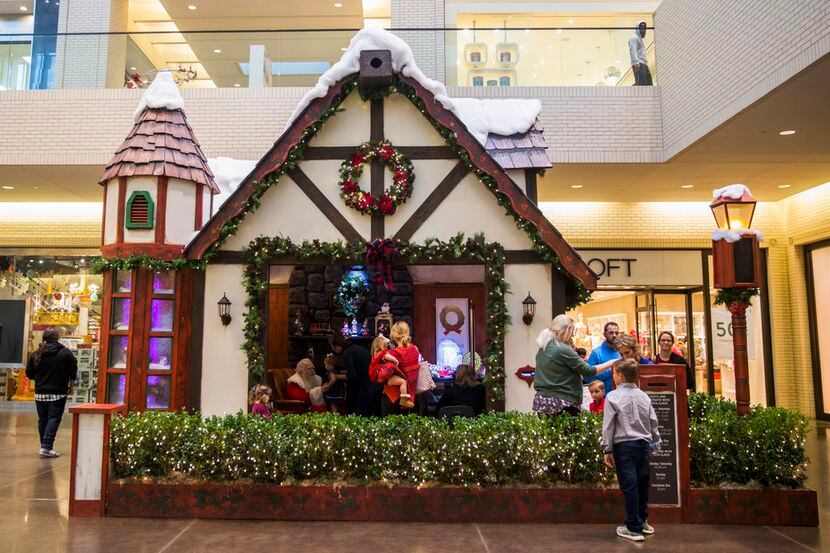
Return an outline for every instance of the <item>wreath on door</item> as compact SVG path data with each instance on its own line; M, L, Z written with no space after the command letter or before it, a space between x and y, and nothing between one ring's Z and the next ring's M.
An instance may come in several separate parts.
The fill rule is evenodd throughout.
M439 321L444 330L444 335L447 335L451 332L455 332L461 335L461 329L465 321L465 316L461 309L453 304L443 307L439 314ZM449 323L447 316L451 313L455 315L455 323Z
M394 213L399 205L403 204L412 194L414 179L413 165L410 160L387 141L383 140L378 142L371 141L363 143L354 150L348 159L342 162L340 169L340 178L339 182L340 194L346 204L363 214L373 214L390 215ZM361 189L358 183L365 165L375 159L393 172L393 183L389 188L384 190L382 195L377 197Z

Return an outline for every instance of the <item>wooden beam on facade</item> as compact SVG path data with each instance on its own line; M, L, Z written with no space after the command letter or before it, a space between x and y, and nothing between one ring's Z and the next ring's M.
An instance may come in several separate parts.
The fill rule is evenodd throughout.
M344 237L348 242L362 241L362 237L343 215L329 200L322 192L298 166L288 171L288 174L297 185L308 197L312 202Z
M468 168L464 162L460 161L445 177L442 181L430 194L396 233L395 238L401 240L410 240L414 234L460 182L469 172Z

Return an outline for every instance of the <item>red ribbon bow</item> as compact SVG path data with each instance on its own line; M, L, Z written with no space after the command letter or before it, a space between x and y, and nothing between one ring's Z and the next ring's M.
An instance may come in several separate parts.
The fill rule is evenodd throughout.
M393 268L397 260L398 254L397 248L392 240L388 239L376 239L368 244L366 256L366 265L372 268L374 282L378 284L382 284L386 290L394 290L392 275Z

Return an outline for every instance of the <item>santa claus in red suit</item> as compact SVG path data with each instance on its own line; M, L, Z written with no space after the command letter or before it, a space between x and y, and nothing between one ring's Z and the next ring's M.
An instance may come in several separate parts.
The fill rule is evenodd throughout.
M314 412L327 412L324 396L324 393L330 385L329 383L323 384L321 377L316 374L314 365L311 359L305 358L298 362L294 374L287 381L285 392L286 399L302 401L307 405L309 411Z

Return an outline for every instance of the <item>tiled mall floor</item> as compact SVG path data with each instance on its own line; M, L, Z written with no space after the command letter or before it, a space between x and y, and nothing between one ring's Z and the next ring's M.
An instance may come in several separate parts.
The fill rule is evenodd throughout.
M489 524L431 524L256 522L204 520L116 519L68 519L70 416L66 415L55 448L66 455L53 461L37 457L38 445L35 414L32 408L12 410L10 404L0 404L0 551L5 553L78 552L150 553L201 552L217 553L243 551L252 553L305 552L383 552L407 553L474 552L492 553L557 551L603 553L640 550L667 552L830 552L830 446L827 439L828 427L821 425L812 432L808 444L811 463L808 485L818 490L822 528L661 525L645 545L629 543L615 537L613 525Z

